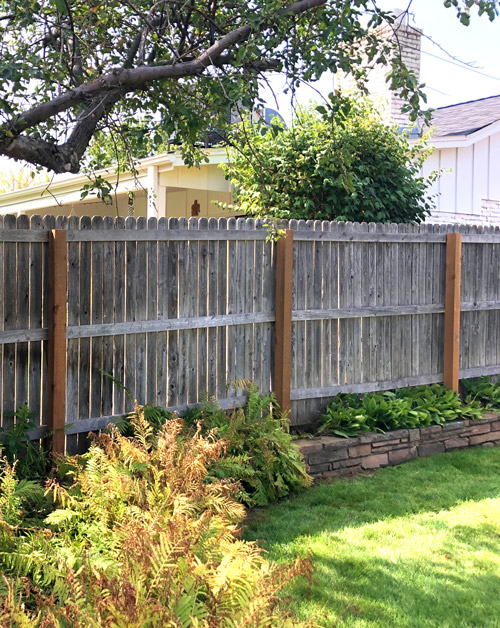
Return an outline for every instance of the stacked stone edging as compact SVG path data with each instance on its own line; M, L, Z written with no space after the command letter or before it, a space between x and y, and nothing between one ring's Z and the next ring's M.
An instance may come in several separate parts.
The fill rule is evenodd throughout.
M462 420L449 422L444 424L412 429L402 429L384 433L365 433L353 438L344 438L324 436L313 439L302 439L295 441L304 457L310 474L316 477L330 477L351 476L366 470L371 470L392 465L397 465L417 457L423 457L478 445L489 447L500 444L500 413L486 412L481 420Z

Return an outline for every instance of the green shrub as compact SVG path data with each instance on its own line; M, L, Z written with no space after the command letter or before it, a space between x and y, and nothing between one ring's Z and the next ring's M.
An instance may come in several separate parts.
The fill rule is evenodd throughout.
M482 418L482 411L479 403L471 401L463 403L458 395L441 384L434 384L434 385L400 389L397 392L398 396L409 401L413 409L417 410L423 418L423 424L428 425L432 423L440 425L448 421L466 418L474 420Z
M241 138L230 152L229 163L224 165L226 176L234 185L234 196L238 211L251 215L276 219L304 219L407 223L423 221L434 205L428 189L437 174L427 178L421 176L420 168L428 153L421 144L411 148L406 137L399 134L397 127L385 125L380 115L367 100L330 95L329 100L314 108L298 110L292 124L288 128L276 120L272 124L243 122L240 130Z
M40 441L29 440L28 435L29 430L36 428L36 426L31 420L34 416L27 405L22 405L14 412L5 412L3 416L12 417L14 420L13 425L7 429L0 428L1 439L0 446L0 451L7 459L10 465L16 464L16 473L18 478L33 479L40 479L45 477L49 469L49 458Z
M302 457L289 432L289 425L287 417L281 413L273 394L261 395L253 384L246 383L247 402L243 408L236 408L229 412L222 410L215 399L207 399L200 408L191 409L185 413L183 418L186 424L185 434L190 434L200 423L203 434L207 434L213 431L227 442L226 455L217 459L211 466L209 470L211 476L218 479L233 479L239 482L240 489L237 496L240 501L251 506L263 506L311 484L311 479L308 475ZM145 417L155 431L159 430L165 422L176 416L162 408L145 406ZM132 434L130 419L124 418L117 424L121 432L128 435Z
M368 417L363 407L362 397L360 395L347 393L336 395L322 416L322 423L319 429L320 432L327 432L344 437L350 437L354 436L360 432L366 431L375 430L375 426L368 422Z
M436 384L429 386L413 387L378 393L356 394L338 394L330 403L322 417L321 432L326 432L345 437L353 436L362 431L377 431L382 432L404 428L408 429L436 424L440 425L447 421L463 418L477 419L482 417L482 411L478 402L473 400L463 404L457 394L440 384Z
M119 627L138 628L157 626L216 628L267 626L290 627L301 624L289 619L278 604L277 592L297 574L310 575L310 559L287 566L275 566L268 563L256 545L238 539L238 527L245 510L235 499L236 483L207 478L207 469L222 456L227 443L210 431L204 437L199 428L186 435L182 420L172 418L156 431L145 418L143 410L138 406L130 421L136 437L127 439L114 428L96 438L86 455L59 459L58 472L62 481L49 480L46 489L53 501L54 509L40 526L26 526L26 515L20 507L28 496L26 489L15 477L13 468L4 461L0 485L0 568L4 577L0 585L0 625L53 628Z
M463 380L461 382L466 394L466 401L471 402L476 401L480 403L487 409L500 410L500 382L492 382L488 376L483 376L478 378L467 380Z
M214 400L203 405L201 409L184 417L186 421L196 422L201 419L205 429L217 429L217 434L228 442L226 456L217 460L211 471L216 477L233 478L239 481L242 488L238 495L239 499L248 505L263 506L310 485L312 480L308 475L302 457L289 432L289 424L287 416L282 414L273 395L260 395L254 384L247 387L247 401L244 408L237 408L228 413L222 410Z

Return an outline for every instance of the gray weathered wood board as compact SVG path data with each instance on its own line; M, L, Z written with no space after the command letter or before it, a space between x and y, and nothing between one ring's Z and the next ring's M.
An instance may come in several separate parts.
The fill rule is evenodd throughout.
M67 422L73 424L66 441L71 452L83 451L88 442L83 432L91 426L132 409L132 401L103 371L128 387L131 399L181 409L197 403L207 394L240 404L243 392L231 388L233 380L250 379L264 392L271 391L274 364L275 246L266 240L267 228L260 219L148 219L0 216L0 391L3 428L12 424L12 418L2 415L28 401L38 425L47 425L46 398L48 295L48 230L68 229ZM293 220L283 225L295 232L293 288L292 359L292 424L302 425L316 420L330 395L341 390L361 391L382 389L392 381L399 385L439 381L443 370L446 233L463 233L460 368L463 376L500 373L500 230L452 225L384 225Z

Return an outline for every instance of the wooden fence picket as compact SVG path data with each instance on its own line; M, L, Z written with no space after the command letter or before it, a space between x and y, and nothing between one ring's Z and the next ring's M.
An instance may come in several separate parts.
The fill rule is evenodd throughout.
M329 398L339 392L362 392L443 381L455 390L459 378L500 374L500 229L448 225L394 225L290 221L286 240L266 241L268 227L260 219L147 219L0 216L0 425L8 430L14 420L8 414L27 401L34 413L34 438L40 438L48 425L66 423L66 439L58 428L53 448L78 453L88 445L87 431L102 429L113 418L131 410L135 399L182 411L212 394L226 408L246 402L243 390L231 387L233 380L252 379L264 393L274 389L284 407L291 409L291 423L297 426L315 422ZM52 229L66 236L65 260L55 269L48 264ZM59 319L58 354L54 357L54 311L48 304L55 296L66 312L64 336ZM68 287L54 295L55 270ZM64 385L52 398L48 393L56 379ZM61 345L66 363L64 379L54 373L61 373ZM129 394L107 377L104 371L127 387ZM463 268L459 286L457 267Z

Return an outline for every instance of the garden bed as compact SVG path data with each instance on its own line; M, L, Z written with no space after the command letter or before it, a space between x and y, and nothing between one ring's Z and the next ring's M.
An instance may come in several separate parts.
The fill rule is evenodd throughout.
M417 457L423 457L473 446L491 447L500 443L500 412L486 412L481 420L472 421L468 419L448 422L444 424L412 429L402 429L379 433L365 432L357 437L343 438L331 436L323 436L311 439L300 439L295 441L306 461L309 473L315 477L331 477L352 476L366 470L371 470L392 465L397 465Z

